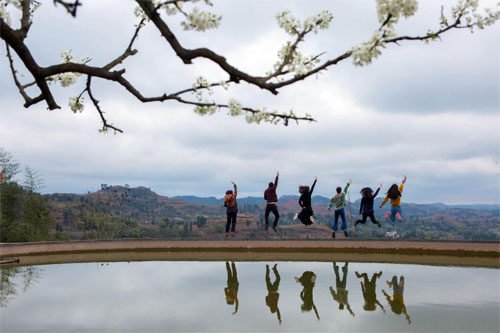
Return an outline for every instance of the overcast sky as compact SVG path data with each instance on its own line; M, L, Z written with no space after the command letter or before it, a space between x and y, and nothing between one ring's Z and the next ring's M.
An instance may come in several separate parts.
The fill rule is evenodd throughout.
M143 105L115 84L95 80L94 92L111 123L124 130L124 134L99 134L100 117L90 104L82 114L73 114L67 105L68 97L76 95L84 88L85 78L69 88L52 87L61 110L47 111L43 102L26 110L12 80L6 57L0 57L0 146L11 152L18 161L39 171L45 180L44 193L61 192L84 193L98 188L101 183L143 185L162 195L222 196L234 179L242 196L260 196L278 169L281 174L278 195L297 193L297 185L310 185L316 175L319 179L315 194L332 196L336 188L353 178L352 199L358 198L361 187L384 185L384 189L408 175L404 196L405 202L499 203L500 107L500 29L498 24L473 33L463 30L449 32L435 43L407 42L389 47L368 67L355 67L349 59L316 76L281 90L277 97L245 83L214 95L225 104L232 96L249 106L312 114L317 122L285 126L247 124L243 118L230 118L225 110L216 115L202 117L193 113L192 108L172 102ZM333 58L369 38L378 25L375 1L240 1L214 0L212 10L224 17L219 29L206 32L183 31L179 24L180 18L167 18L184 47L207 47L223 55L238 68L255 75L266 73L277 59L277 51L289 38L276 24L275 13L288 8L299 18L305 18L327 8L334 16L330 29L308 37L300 50L306 55L325 52L323 59ZM127 0L86 0L74 19L50 1L43 1L26 42L38 63L44 66L60 62L60 51L72 50L76 57L90 56L94 66L102 66L121 53L129 43L137 18L133 15L134 2ZM200 74L212 81L227 79L227 75L206 60L198 59L191 65L185 66L150 23L142 30L136 46L140 52L125 62L126 77L146 95L159 95L189 88ZM438 26L440 7L444 4L446 14L454 1L420 1L418 15L400 22L396 31L407 34L420 34ZM481 1L482 6L495 6L496 1ZM27 74L23 67L18 65L19 72Z

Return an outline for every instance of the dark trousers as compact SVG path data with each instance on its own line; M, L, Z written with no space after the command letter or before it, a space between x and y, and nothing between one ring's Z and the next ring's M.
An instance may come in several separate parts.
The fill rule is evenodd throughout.
M268 204L266 205L265 214L265 222L268 227L269 223L269 216L271 212L272 212L275 218L274 217L273 227L276 227L278 223L279 217L280 217L276 204Z
M234 232L236 223L237 212L227 212L227 221L226 225L225 232L228 233L231 226L231 231Z
M314 215L314 213L311 207L304 207L298 215L299 220L305 225L311 225L312 223L313 222L309 219Z
M357 220L357 223L365 224L367 220L367 219L369 216L373 224L377 224L378 222L375 218L374 214L372 213L370 214L363 214L362 220Z

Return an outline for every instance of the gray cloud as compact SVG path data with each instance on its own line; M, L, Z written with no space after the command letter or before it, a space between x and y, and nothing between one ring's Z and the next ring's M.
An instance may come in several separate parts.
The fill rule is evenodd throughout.
M0 57L2 116L0 124L0 145L10 151L22 162L40 171L47 181L46 192L84 192L97 189L99 183L145 185L164 195L196 194L222 196L232 178L237 182L243 195L259 195L278 168L283 174L279 194L295 194L297 185L311 183L314 176L320 177L317 193L328 196L336 186L353 177L353 194L364 186L398 182L404 173L410 177L405 200L419 202L440 201L452 203L471 202L498 202L499 119L498 110L498 28L492 27L472 34L462 31L443 37L443 41L431 45L413 44L392 47L367 68L355 68L349 61L318 76L283 89L277 97L246 84L213 95L225 102L232 96L251 106L311 113L319 122L297 126L247 125L242 118L228 118L225 112L206 118L195 115L189 107L173 103L141 104L119 87L96 79L95 92L110 121L127 131L122 135L98 135L99 117L89 104L82 114L72 114L66 105L69 96L75 96L85 81L66 89L54 87L55 95L63 109L50 112L41 104L25 110L12 82L5 57ZM332 29L307 38L304 48L306 54L327 51L325 57L332 57L369 37L377 24L374 4L367 5L356 2L315 2L311 3L297 2L243 2L236 6L229 2L216 2L213 9L225 17L219 30L205 33L185 32L172 23L181 40L189 47L208 46L224 54L240 68L256 74L265 72L275 60L277 50L288 37L277 28L274 16L279 9L289 8L300 17L306 17L324 8L330 9L335 17ZM77 20L48 4L41 7L28 42L42 65L59 61L59 51L71 49L77 57L90 55L96 65L105 63L122 51L127 44L137 20L132 13L134 5L111 2L92 2L85 4ZM199 59L185 67L152 27L146 26L138 41L139 53L126 62L127 77L149 96L190 87L199 74L216 81L226 78L217 67ZM420 17L402 23L401 32L437 22L436 5L421 1ZM110 22L103 27L95 22ZM96 35L104 42L96 43ZM104 9L112 10L112 17Z

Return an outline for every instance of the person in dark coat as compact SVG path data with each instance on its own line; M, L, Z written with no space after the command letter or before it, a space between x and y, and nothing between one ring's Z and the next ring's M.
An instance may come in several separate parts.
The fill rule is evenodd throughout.
M303 289L300 294L300 297L303 303L301 306L301 312L308 312L314 310L316 316L319 321L320 319L319 314L315 305L314 306L313 293L313 289L315 285L316 275L311 271L304 272L300 278L295 277L295 281L303 286Z
M376 280L382 276L382 271L373 274L371 280L368 277L367 273L359 274L356 270L355 274L357 278L363 278L363 281L360 282L363 295L365 302L363 309L366 311L375 311L378 305L381 309L384 314L386 312L384 308L381 303L377 300L376 291Z
M269 225L269 216L272 211L274 216L274 220L272 228L277 233L277 227L280 215L279 214L278 209L276 204L278 200L277 194L276 193L276 189L278 185L279 171L277 171L276 175L275 182L270 182L268 187L264 193L264 198L267 203L265 211L265 229L267 232Z
M275 281L271 284L270 277L270 272L269 265L266 265L266 275L265 277L268 294L265 298L266 305L270 308L271 313L276 313L280 325L282 321L281 319L281 315L280 311L278 307L279 294L278 290L280 282L280 276L277 269L277 264L275 264L272 269L274 273L275 277Z
M381 183L379 187L374 194L372 189L368 187L363 188L360 193L362 194L362 198L360 206L360 214L362 214L362 220L357 220L354 224L355 227L360 223L365 224L368 216L371 219L372 223L377 225L380 229L381 225L375 218L373 206L375 197L377 196L379 192L382 187Z
M309 190L309 186L299 186L299 193L301 193L299 200L299 204L302 209L300 213L298 213L294 219L298 217L302 223L306 225L310 225L315 222L314 213L312 209L311 198L315 185L318 180L316 176L315 179L310 189Z

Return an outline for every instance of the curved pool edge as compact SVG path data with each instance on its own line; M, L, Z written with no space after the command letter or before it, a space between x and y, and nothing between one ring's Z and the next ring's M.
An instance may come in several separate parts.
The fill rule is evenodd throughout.
M0 256L1 260L12 259L20 259L19 263L12 263L7 265L36 265L66 263L97 262L178 260L187 261L219 261L223 260L246 261L340 261L442 265L500 268L500 242L428 241L414 241L346 240L252 240L231 239L227 240L133 240L85 241L0 244Z

